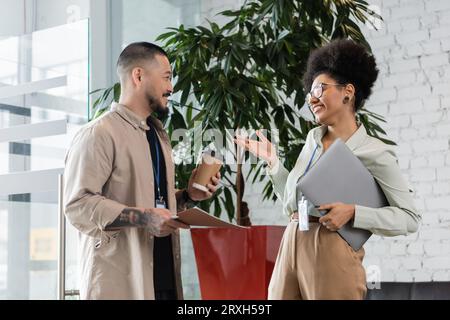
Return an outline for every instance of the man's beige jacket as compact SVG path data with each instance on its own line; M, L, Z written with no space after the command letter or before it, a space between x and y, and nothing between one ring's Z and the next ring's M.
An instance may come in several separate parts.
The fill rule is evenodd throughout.
M104 231L106 226L113 222L125 207L155 208L154 181L150 149L146 134L149 129L145 119L141 118L125 106L114 103L110 111L100 118L89 123L77 133L67 154L64 176L64 194L65 214L72 225L79 230L80 292L80 299L154 299L153 274L153 247L154 237L147 229L127 228L120 231ZM167 137L159 134L167 171L168 209L175 215L177 206L175 195L174 166L171 147ZM178 297L182 298L179 232L175 232L172 238Z

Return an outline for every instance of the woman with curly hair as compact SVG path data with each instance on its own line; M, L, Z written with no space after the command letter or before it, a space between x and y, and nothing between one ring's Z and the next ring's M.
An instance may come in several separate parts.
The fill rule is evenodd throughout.
M284 212L291 220L285 231L273 272L269 287L269 299L364 299L367 291L366 284L366 275L362 263L364 256L364 247L355 252L339 235L336 231L348 223L357 228L368 230L375 234L386 236L406 235L417 231L421 216L413 204L412 193L402 176L396 156L391 147L376 138L369 136L364 126L357 122L356 113L369 97L378 75L375 59L364 47L351 40L335 40L311 53L303 80L305 88L310 89L306 101L320 126L313 129L308 133L304 146L292 171L288 172L277 157L274 146L258 131L259 141L238 137L235 142L266 161L275 192L283 204ZM389 206L378 208L371 208L349 203L323 204L316 209L311 204L307 205L310 226L308 230L299 229L296 188L297 182L338 137L344 141L349 148L362 162L375 178L389 202ZM326 210L327 214L321 216L318 210Z

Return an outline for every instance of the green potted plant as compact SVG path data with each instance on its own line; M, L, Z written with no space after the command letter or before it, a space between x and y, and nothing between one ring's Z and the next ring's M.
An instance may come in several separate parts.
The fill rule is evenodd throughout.
M278 132L276 141L280 157L287 169L292 169L303 146L307 134L316 124L297 115L304 104L305 92L301 79L310 51L333 39L347 37L362 43L370 48L357 23L367 23L369 17L381 18L369 9L367 2L358 0L299 1L293 0L256 0L245 2L239 10L220 12L230 20L222 27L211 21L208 26L168 28L170 31L159 36L156 41L162 41L172 63L176 82L173 92L180 95L180 101L172 101L173 115L164 121L170 135L176 129L187 129L187 135L193 137L195 130L217 129L225 135L226 129L267 129L269 137L274 136L271 128L276 128ZM220 238L240 239L236 245L257 245L251 250L266 251L269 246L272 252L260 255L261 274L265 279L265 290L272 270L282 231L281 227L265 228L258 236L249 234L260 227L254 227L241 237L234 231L196 229L192 231L203 298L264 298L264 291L250 297L244 294L231 296L229 292L236 292L236 285L247 287L252 284L223 278L225 273L202 275L210 270L224 270L225 266L210 267L213 260L211 252L229 255L218 261L230 261L226 274L235 273L241 280L245 269L236 265L237 261L250 261L237 255L240 250L214 249L218 244L217 238L211 232L221 233ZM234 220L239 225L251 226L248 215L249 209L243 200L245 183L267 180L264 190L264 200L275 199L271 182L262 174L264 163L251 164L248 176L243 176L242 163L224 165L223 178L232 188L221 188L213 198L200 204L202 208L219 217L224 209L230 221ZM375 121L385 121L382 117L362 108L357 115L370 134L392 144L381 136L386 134ZM116 84L101 95L94 104L95 117L108 108L110 100L116 100L120 94L120 86ZM176 181L179 188L184 188L195 165L194 160L176 166ZM214 295L224 283L232 283L233 289L223 291L222 296ZM205 240L211 237L217 239L210 243ZM231 243L225 239L222 245L227 246ZM254 275L256 266L252 266L250 272ZM248 239L258 239L254 244ZM231 190L235 195L235 202ZM208 256L201 253L208 252Z

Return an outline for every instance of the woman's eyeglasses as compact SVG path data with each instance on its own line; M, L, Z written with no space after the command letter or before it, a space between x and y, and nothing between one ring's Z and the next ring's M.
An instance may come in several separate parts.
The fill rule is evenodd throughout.
M324 88L324 86L347 86L344 84L335 84L323 83L319 83L319 84L313 87L311 91L307 94L305 100L309 107L310 105L311 107L310 101L313 97L317 99L321 98L323 94Z

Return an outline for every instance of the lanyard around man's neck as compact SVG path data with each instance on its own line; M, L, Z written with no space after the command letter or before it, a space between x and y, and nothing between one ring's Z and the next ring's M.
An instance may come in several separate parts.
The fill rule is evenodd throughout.
M154 142L152 141L153 139L150 139L150 143L154 143L155 150L155 154L156 162L152 167L153 167L154 178L157 189L158 194L157 195L157 199L162 200L162 197L160 187L160 178L161 174L160 159L160 145L157 133L156 134L156 130L152 125L150 128L151 132L151 136L154 136Z

